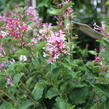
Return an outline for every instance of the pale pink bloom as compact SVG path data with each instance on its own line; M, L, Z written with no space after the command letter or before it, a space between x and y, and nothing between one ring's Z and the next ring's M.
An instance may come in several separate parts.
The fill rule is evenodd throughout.
M36 24L34 24L35 27L39 27L41 24L42 19L40 18L38 13L36 9L33 7L28 7L25 12L26 12L27 17L28 15L28 20L32 21Z
M32 38L29 44L28 45L32 47L33 46L34 46L38 43L36 38Z
M29 24L28 26L28 31L31 30L32 30L32 28Z
M0 52L0 57L4 57L5 56L1 53Z
M47 33L46 29L40 29L39 32L41 34L46 34Z
M7 82L8 85L12 85L13 83L12 77L8 77L6 78Z
M9 32L9 33L13 38L14 39L19 39L20 41L21 46L25 46L26 43L25 43L23 39L23 35L28 31L28 27L26 23L25 25L25 23L20 21L19 19L15 18L8 18L6 24L6 28Z
M23 23L21 27L20 25L20 30L23 31L25 31L25 33L28 29L27 23L26 25L23 21Z
M36 11L34 7L29 7L26 9L26 13L27 15L32 17L37 15Z
M44 39L48 37L45 36L52 30L52 28L51 24L47 23L44 23L42 29L39 30L39 34L41 34L40 37L40 39Z
M105 32L105 28L103 27L98 26L95 22L94 25L93 25L95 30L98 30L102 32Z
M65 42L66 44L65 40L64 36L65 36L63 32L61 31L50 31L50 33L48 37L45 39L47 39L47 43L45 47L44 48L44 49L46 53L44 53L44 57L48 57L48 58L47 62L50 63L52 63L58 59L61 54L66 54L67 52L66 51L66 47Z
M109 33L105 33L105 36L109 36Z
M36 38L32 38L31 41L31 43L36 44L37 43L37 39Z
M1 71L4 67L5 69L5 64L2 62L0 62L0 69Z
M100 63L102 59L101 57L96 57L94 61L94 64L100 64Z
M1 31L0 35L0 39L1 38L7 37L8 33L4 31Z
M0 21L5 22L6 22L7 18L8 17L2 16L0 16Z

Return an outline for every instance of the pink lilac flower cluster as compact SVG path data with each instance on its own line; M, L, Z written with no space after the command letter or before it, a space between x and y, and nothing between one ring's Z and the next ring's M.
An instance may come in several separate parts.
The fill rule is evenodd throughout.
M72 29L73 25L71 22L72 22L72 18L73 8L71 5L72 4L71 0L67 0L63 1L61 4L57 5L61 7L62 8L63 8L70 4L70 6L64 9L61 15L60 13L60 16L59 16L54 17L58 20L58 24L62 31L65 32L67 27L68 29ZM66 26L65 24L65 21L67 18L68 22ZM69 27L70 28L68 28L68 27Z
M97 30L101 32L104 32L105 30L105 28L103 27L98 26L95 22L94 25L93 25L95 30Z
M103 60L102 59L101 57L96 57L94 61L94 64L101 64L99 63Z
M73 8L71 7L69 7L65 10L64 15L68 16L72 16L71 15L73 12Z
M28 7L26 11L27 16L31 16L32 17L36 16L36 14L37 14L35 9L33 8L35 7L30 6L32 7Z
M44 47L45 53L44 52L44 57L48 57L48 61L46 62L50 63L54 63L52 62L56 61L56 59L58 59L61 54L66 54L67 53L66 49L67 47L66 46L65 37L63 36L65 36L63 32L61 31L57 31L53 30L49 33L51 34L46 38L47 40L46 47Z
M66 0L62 2L63 5L67 4L72 1L70 0Z
M102 32L103 35L104 33L104 36L109 36L109 33L106 33L105 23L104 25L103 23L101 27L99 26L95 23L94 22L94 26L93 24L95 30Z
M63 16L67 17L65 16L71 16L71 15L73 11L73 9L71 5L70 7L69 7L63 12ZM64 1L60 4L58 6L64 7L65 5L71 3L71 0L68 0Z
M31 6L32 7L28 7L25 12L26 12L27 17L28 15L28 20L35 22L35 26L38 27L42 24L41 23L42 19L40 18L38 13L36 9L35 8Z
M25 44L25 42L23 40L23 35L28 31L28 27L27 24L23 23L25 22L20 22L20 20L16 18L8 18L6 24L6 28L9 32L11 36L15 39L19 39L21 42L22 46L26 45Z
M51 30L52 32L52 25L49 23L44 23L42 28L39 30L39 34L37 36L39 40L42 40L48 38L46 37L50 32Z
M36 45L38 42L37 43L37 38L32 38L29 44L28 45L32 47Z

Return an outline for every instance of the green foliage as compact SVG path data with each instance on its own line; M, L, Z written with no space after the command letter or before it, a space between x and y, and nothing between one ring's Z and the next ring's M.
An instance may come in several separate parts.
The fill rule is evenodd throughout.
M41 81L37 82L32 92L33 98L36 100L38 100L42 98L45 85L46 85L46 81Z

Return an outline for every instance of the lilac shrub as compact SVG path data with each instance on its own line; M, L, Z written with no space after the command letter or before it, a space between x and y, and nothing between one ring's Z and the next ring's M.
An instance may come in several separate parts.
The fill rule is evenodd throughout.
M79 43L77 39L77 36L73 30L74 25L72 23L73 15L74 11L72 6L72 2L70 0L66 0L59 4L55 7L47 11L49 15L56 19L55 25L51 22L43 21L38 12L39 11L32 7L17 7L9 12L3 12L2 16L0 16L0 109L106 109L102 107L106 107L108 109L109 98L108 94L109 84L109 63L108 56L109 58L108 47L109 47L107 31L103 28L96 25L94 29L101 32L106 35L97 41L105 48L102 52L98 53L95 51L89 51L85 48L84 50L79 47ZM94 55L96 59L89 61L85 62L87 59L89 54Z

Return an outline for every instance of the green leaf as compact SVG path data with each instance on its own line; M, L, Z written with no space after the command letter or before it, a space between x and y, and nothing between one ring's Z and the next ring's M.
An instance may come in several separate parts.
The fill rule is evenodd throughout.
M24 101L19 107L18 109L31 109L29 107L33 105L34 104L30 101Z
M75 109L76 106L75 105L71 106L72 105L68 104L66 105L67 109Z
M27 85L29 86L31 83L33 79L33 77L30 77L26 82Z
M57 107L60 109L66 109L66 105L64 100L62 98L58 97L57 96L56 101Z
M10 102L6 102L6 103L0 105L0 109L16 109L18 108L14 108L16 107Z
M22 73L18 73L20 74L15 74L13 80L14 84L17 85L18 85L19 82L21 78L24 74Z
M42 41L38 43L37 46L33 47L32 51L35 53L40 51L45 45L46 41Z
M96 84L95 86L96 94L98 91L98 94L102 94L108 97L109 97L109 92L108 94L109 88L109 84Z
M69 7L73 6L72 5L72 2L65 4L63 8L65 10Z
M9 101L6 105L7 108L5 109L16 109L18 108L14 108L16 107L11 103Z
M109 72L107 72L104 77L105 77L106 80L109 84Z
M32 92L32 97L33 95L34 99L38 100L42 98L44 89L46 85L46 81L42 80L44 81L41 81L37 82Z
M97 55L96 51L92 50L90 50L89 53L95 56L97 56Z
M50 10L49 8L47 12L51 15L60 15L62 11L61 9L50 8Z
M40 0L42 1L38 4L38 8L45 7L51 6L50 5L50 0Z
M7 71L10 72L14 71L19 72L24 72L25 68L25 65L27 64L20 62L17 62L10 64L8 67Z
M69 93L71 93L70 98L72 101L73 99L74 104L80 104L85 103L86 99L89 97L90 93L89 89L87 87L85 88L76 88L72 90L73 91Z
M58 90L57 89L53 87L54 88L50 88L47 93L46 97L50 99L58 95Z
M98 104L93 104L95 105L92 105L90 109L99 109L97 105Z
M0 109L6 109L6 105L5 104L1 104L0 107Z
M108 1L107 0L105 4L108 5L109 5L109 0Z
M19 55L23 55L30 56L31 55L29 51L25 48L24 48L22 49L21 49L17 51L16 52L14 56L17 57L21 56Z

